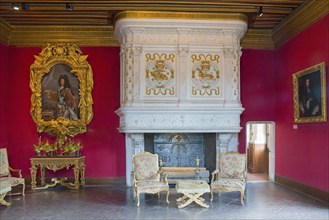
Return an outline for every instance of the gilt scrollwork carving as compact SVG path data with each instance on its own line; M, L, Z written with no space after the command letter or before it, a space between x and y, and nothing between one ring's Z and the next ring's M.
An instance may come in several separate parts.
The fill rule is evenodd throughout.
M220 56L216 54L192 54L191 57L193 65L192 70L192 95L198 95L205 96L203 95L212 96L214 95L219 96L220 94L220 72L219 70Z
M167 53L158 54L160 53L146 53L145 57L146 59L146 74L145 78L146 84L146 95L169 95L171 96L175 94L175 74L174 67L175 55L172 53L169 54Z
M30 113L37 126L37 132L45 132L58 137L73 136L86 131L86 127L93 118L93 112L92 107L93 101L92 97L93 83L93 75L91 67L87 60L88 55L84 55L78 46L74 44L60 43L54 44L47 44L42 50L39 55L35 55L35 60L30 69L30 88L32 93L31 100L31 106Z

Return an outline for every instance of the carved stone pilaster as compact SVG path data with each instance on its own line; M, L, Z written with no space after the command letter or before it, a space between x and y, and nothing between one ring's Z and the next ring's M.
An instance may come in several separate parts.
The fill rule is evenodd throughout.
M134 73L139 73L141 66L140 68L141 62L141 57L143 50L143 48L141 47L132 47L133 63L133 68L132 68ZM140 83L141 85L140 78L140 74L134 74L133 79L133 100L139 101L140 99Z
M132 186L133 181L132 172L132 159L133 155L137 154L144 151L144 134L137 134L133 133L131 134L126 134L126 183L128 186Z
M222 51L224 51L224 71L226 74L226 78L225 85L229 85L231 86L226 86L226 95L225 99L228 100L227 104L239 104L240 102L240 63L241 49L236 47L234 48L226 48Z
M232 134L230 133L216 133L216 169L220 168L219 167L219 157L220 153L224 153L227 152L228 146L229 143L232 136Z
M134 72L133 70L134 66L134 62L133 57L132 48L123 48L122 50L123 52L121 53L122 57L122 61L124 65L121 66L122 70L121 76L123 81L123 91L122 89L123 97L123 101L122 105L129 105L133 100L134 82L133 84L134 78Z
M233 100L240 101L240 58L242 53L241 50L239 50L235 49L233 54L233 58L232 65L233 63L232 80L232 96Z
M217 152L219 153L223 153L227 152L228 148L228 145L232 137L232 134L230 133L217 133L216 136L216 148L218 149Z
M177 62L177 63L181 64L179 66L179 72L182 73L188 72L187 71L187 58L189 50L189 48L184 46L178 48L178 54L179 54ZM186 82L187 80L185 75L184 74L180 74L177 76L179 79L179 85L180 85L177 90L178 90L179 96L182 100L186 100L186 96L187 86Z

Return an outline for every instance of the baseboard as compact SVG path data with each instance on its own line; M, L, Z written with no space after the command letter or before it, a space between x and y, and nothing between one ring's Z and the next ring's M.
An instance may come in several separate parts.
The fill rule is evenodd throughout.
M86 185L104 185L113 184L126 185L126 178L124 177L119 177L101 178L90 177L86 178Z
M126 181L125 177L109 177L105 178L95 177L87 177L85 180L86 183L85 184L86 186L91 185L111 185L115 184L122 185L126 185ZM25 178L25 184L28 186L32 185L31 184L31 179L32 178L29 177ZM74 178L68 178L68 182L74 182ZM46 182L49 183L51 183L51 178L46 178ZM40 178L37 178L37 182L40 183Z
M300 192L307 195L315 198L329 205L329 192L324 191L295 181L281 176L275 175L275 182L279 184L287 187Z

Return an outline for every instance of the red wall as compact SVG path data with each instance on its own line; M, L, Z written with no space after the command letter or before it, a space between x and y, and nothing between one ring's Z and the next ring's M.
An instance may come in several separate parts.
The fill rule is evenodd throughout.
M298 124L298 129L293 129L294 120L293 109L293 97L292 74L299 71L319 63L325 61L327 66L329 62L329 38L328 34L329 20L329 14L289 41L277 50L279 61L277 66L276 83L277 100L276 111L276 174L328 192L329 190L329 123L306 123ZM327 74L327 88L329 86ZM328 97L328 88L327 90L327 99Z
M8 47L0 43L0 80L1 84L0 89L0 136L0 147L7 146L8 142L7 141L7 120L6 113L7 93L7 88L8 84L7 82L7 78L9 74L8 69Z
M239 152L245 152L246 148L246 123L250 121L274 121L275 115L275 106L276 86L274 82L276 73L275 66L275 51L269 50L243 50L241 58L241 67L240 71L241 85L241 99L242 105L245 109L241 116L241 123L242 129L239 135Z
M93 71L94 85L93 96L94 106L93 104L94 117L89 126L87 133L78 135L75 139L80 141L84 145L83 152L86 157L86 177L110 177L125 176L125 152L124 135L117 132L117 128L119 125L119 117L113 112L120 107L120 65L119 48L105 47L86 47L81 48L84 54L88 54L88 61L92 67ZM6 112L6 116L8 119L7 127L8 131L8 151L10 161L13 167L21 168L25 177L31 176L28 169L30 166L29 158L34 155L33 146L37 141L39 135L36 131L36 127L29 113L31 92L29 87L30 73L30 66L34 61L33 55L37 55L41 52L41 48L25 48L9 47L9 59L10 75L8 78L8 104Z
M329 14L286 43L280 48L275 51L255 50L244 50L241 59L241 100L242 104L245 109L241 117L241 125L243 128L239 136L239 152L245 152L246 142L245 136L246 132L246 122L251 121L274 121L276 128L276 175L280 176L329 192L329 123L308 123L298 124L298 129L294 129L292 74L299 71L324 61L328 66L329 60L329 38L328 34ZM328 78L327 76L327 87L329 87ZM327 88L327 98L329 97Z

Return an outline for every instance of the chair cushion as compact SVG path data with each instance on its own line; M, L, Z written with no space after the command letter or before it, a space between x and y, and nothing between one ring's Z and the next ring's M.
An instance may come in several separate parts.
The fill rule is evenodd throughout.
M24 178L12 177L4 177L0 179L4 179L8 180L11 186L15 186L21 184L25 184L25 180Z
M212 183L211 184L212 187L219 188L224 188L228 190L232 190L236 189L239 190L244 188L245 186L245 182L243 180L237 179L220 179L216 181L215 181Z
M162 182L158 181L154 181L150 180L152 181L141 181L137 182L137 188L140 189L155 189L160 188L158 189L165 187L169 186L168 185Z
M240 179L244 177L245 167L246 169L246 164L245 155L243 154L222 154L220 157L220 177L223 178L235 178Z

